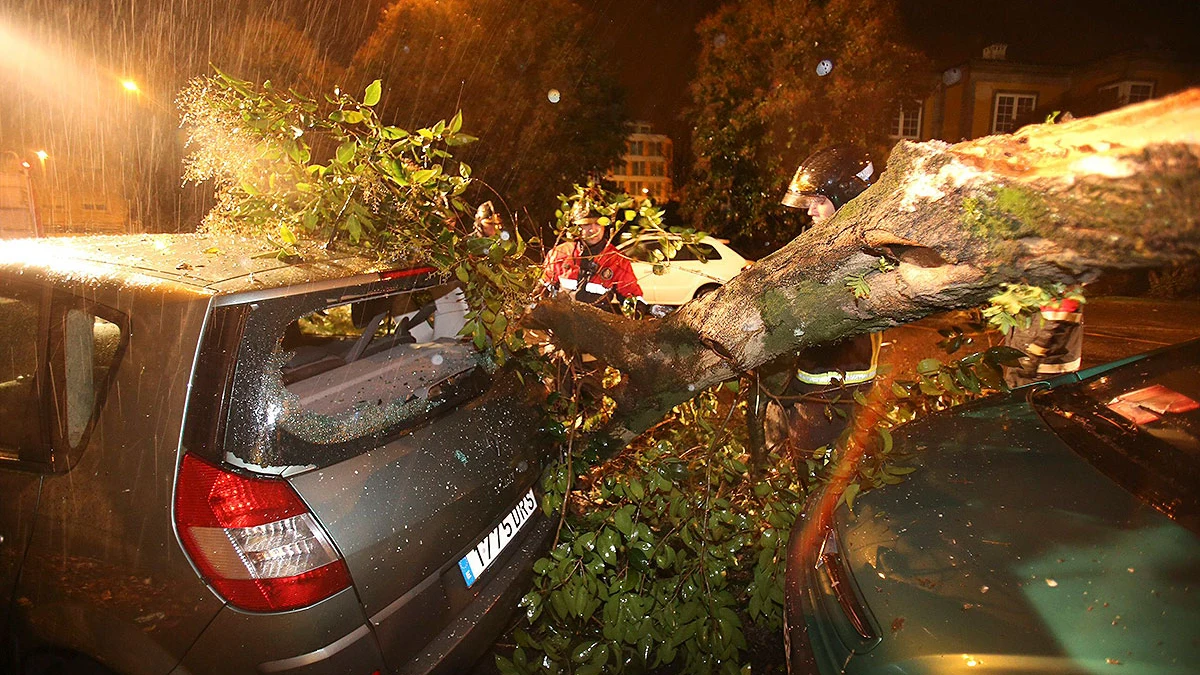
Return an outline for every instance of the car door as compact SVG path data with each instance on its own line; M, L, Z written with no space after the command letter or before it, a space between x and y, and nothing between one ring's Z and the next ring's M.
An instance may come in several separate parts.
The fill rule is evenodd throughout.
M48 466L48 454L44 443L46 427L41 403L44 399L46 336L45 314L48 301L48 293L35 288L11 284L6 280L0 295L0 635L5 630L22 561L32 530L42 478L40 471Z
M667 264L662 274L655 274L652 261L660 258L655 254L663 249L657 238L645 237L621 250L631 258L634 273L643 291L643 298L648 304L681 305L693 299L699 289L707 285L721 284L725 281L720 274L717 263L722 258L716 248L704 242L683 246Z

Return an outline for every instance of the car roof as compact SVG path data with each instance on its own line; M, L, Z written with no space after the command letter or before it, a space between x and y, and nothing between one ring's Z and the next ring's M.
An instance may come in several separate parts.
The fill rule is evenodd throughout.
M402 262L386 264L346 251L328 251L314 245L295 247L300 258L292 262L281 261L276 254L278 249L263 239L221 234L140 234L7 240L0 248L0 270L64 281L123 285L167 285L205 295L221 295L357 277L390 269L408 269L413 265Z
M635 236L622 236L620 241L616 245L618 248L630 245L635 242L649 241L656 240L663 238L672 239L682 239L683 235L672 233L642 233ZM730 240L717 238L710 235L706 235L698 241L692 243L699 243L706 244L714 242L727 245Z

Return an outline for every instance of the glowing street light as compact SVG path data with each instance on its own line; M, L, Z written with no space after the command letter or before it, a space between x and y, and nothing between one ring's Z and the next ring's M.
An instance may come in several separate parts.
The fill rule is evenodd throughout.
M139 93L140 90L136 82L131 79L121 79L121 84L125 90L131 93Z
M43 150L38 150L35 154L40 161L44 163L48 157L48 153Z

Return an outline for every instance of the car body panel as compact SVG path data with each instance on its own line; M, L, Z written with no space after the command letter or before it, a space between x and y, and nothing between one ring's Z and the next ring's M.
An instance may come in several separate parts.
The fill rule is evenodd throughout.
M228 607L222 609L179 665L177 675L184 673L317 672L369 673L386 668L377 643L367 626L366 618L353 589L346 589L302 611L273 614L250 614Z
M172 493L187 384L210 295L166 281L151 287L125 285L102 277L72 281L58 287L129 317L127 346L87 444L68 472L1 471L9 480L25 478L42 482L40 500L19 583L14 592L14 617L21 633L31 644L44 642L83 652L126 673L159 673L172 666L222 606L193 571L174 537L168 504ZM26 271L21 281L34 281L37 275Z
M1118 662L1138 672L1173 673L1193 672L1200 655L1195 628L1200 625L1200 544L1195 535L1121 489L1057 438L1028 403L1028 391L1017 391L1005 398L978 403L905 426L895 442L899 452L915 451L918 468L904 483L859 495L852 515L844 505L835 513L844 559L856 582L856 593L872 613L881 641L863 650L845 642L827 619L813 614L811 606L823 600L806 594L808 628L824 672L897 673L961 672L964 666L997 672L1108 672Z
M399 664L412 657L423 642L419 638L432 638L473 599L474 591L467 591L457 561L500 520L494 515L501 504L504 515L535 484L541 465L537 447L528 440L537 434L537 418L512 413L522 407L512 403L521 396L514 383L507 383L439 419L437 425L424 427L365 454L290 479L346 559L367 615L381 625L400 608L391 605L407 595L415 604L426 603L423 626L405 626L385 645L389 662ZM436 587L436 593L413 592L422 585ZM493 564L497 569L506 562L503 558ZM412 616L412 607L399 616Z

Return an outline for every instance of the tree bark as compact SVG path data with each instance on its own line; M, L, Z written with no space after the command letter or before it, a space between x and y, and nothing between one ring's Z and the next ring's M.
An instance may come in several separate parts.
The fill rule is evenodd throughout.
M893 150L879 181L821 226L810 229L721 288L686 305L663 320L631 320L561 299L540 303L529 316L532 323L551 330L560 345L577 346L623 371L624 377L609 434L625 443L700 391L788 352L910 322L941 311L981 305L1005 283L1085 283L1105 270L1153 267L1195 257L1200 245L1200 88L1089 118L1026 127L1011 135L991 136L952 145L939 141L899 143Z

